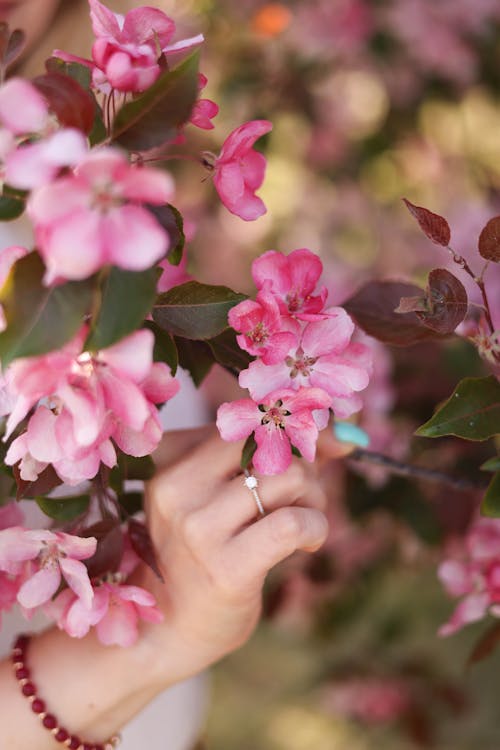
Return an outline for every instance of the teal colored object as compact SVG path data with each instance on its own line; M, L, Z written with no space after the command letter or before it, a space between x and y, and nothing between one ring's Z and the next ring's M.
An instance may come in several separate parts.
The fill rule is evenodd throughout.
M333 427L333 431L336 438L341 442L350 443L362 448L367 448L370 443L370 439L367 433L361 427L349 422L345 422L335 421Z

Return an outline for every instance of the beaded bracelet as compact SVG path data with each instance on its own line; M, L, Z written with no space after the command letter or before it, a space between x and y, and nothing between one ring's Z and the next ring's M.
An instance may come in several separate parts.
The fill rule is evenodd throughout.
M46 711L45 702L38 696L36 687L30 678L30 671L26 663L26 656L31 637L27 634L21 634L16 639L12 652L12 659L15 676L19 683L23 695L30 701L32 711L40 718L42 726L53 734L54 739L72 750L113 750L118 744L121 738L117 735L112 737L104 743L93 743L84 741L61 726L53 714Z

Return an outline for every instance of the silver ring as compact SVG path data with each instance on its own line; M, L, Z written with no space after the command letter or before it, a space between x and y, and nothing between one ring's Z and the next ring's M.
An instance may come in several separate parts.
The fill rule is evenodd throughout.
M245 475L244 484L250 491L254 499L258 509L260 516L265 516L266 513L259 495L257 490L258 482L257 478L253 475L249 473L249 471L245 469L244 473Z

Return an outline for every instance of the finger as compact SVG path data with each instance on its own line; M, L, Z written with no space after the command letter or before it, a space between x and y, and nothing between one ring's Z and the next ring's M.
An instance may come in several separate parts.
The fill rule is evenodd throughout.
M260 510L252 493L245 484L245 477L240 474L226 484L224 488L214 500L197 511L200 524L211 530L211 539L216 543L233 536L259 517ZM325 493L320 485L304 467L302 462L296 462L284 474L258 478L257 492L266 513L270 513L280 507L296 505L324 510L328 502Z
M325 542L328 532L328 522L324 514L317 509L298 507L281 507L248 527L230 541L226 547L226 552L229 569L240 570L241 586L259 586L269 570L297 550L315 551Z
M158 469L165 469L187 455L192 450L202 443L216 434L216 428L214 424L210 424L192 429L185 429L165 432L159 445L153 454L153 459Z
M239 469L243 441L232 443L224 442L217 433L190 449L186 448L177 461L158 472L148 484L147 499L148 504L156 502L169 517L183 515L208 503L212 497L216 496L222 491L224 482L236 475Z

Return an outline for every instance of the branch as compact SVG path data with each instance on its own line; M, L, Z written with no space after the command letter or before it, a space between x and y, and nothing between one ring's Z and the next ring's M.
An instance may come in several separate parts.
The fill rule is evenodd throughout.
M402 462L380 453L374 452L359 448L356 448L348 457L349 460L371 463L381 466L391 473L399 476L412 477L426 481L445 485L461 491L485 491L487 488L487 484L473 482L467 479L453 476L441 471Z

